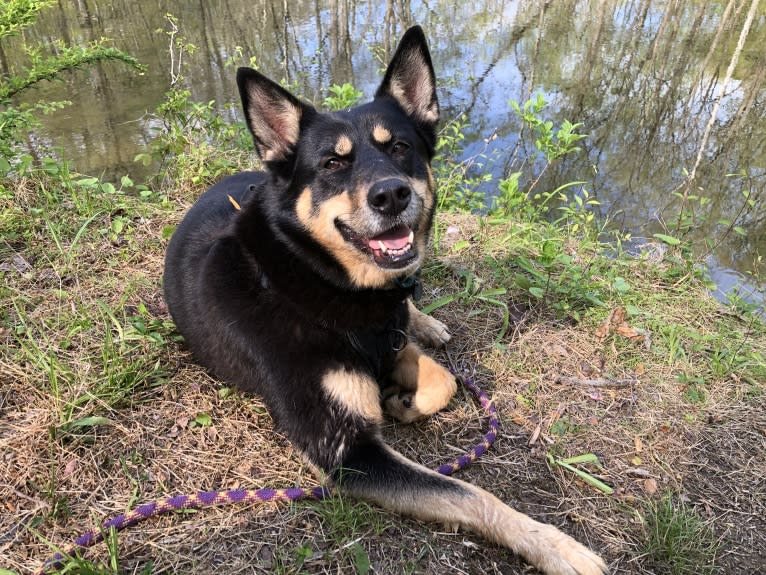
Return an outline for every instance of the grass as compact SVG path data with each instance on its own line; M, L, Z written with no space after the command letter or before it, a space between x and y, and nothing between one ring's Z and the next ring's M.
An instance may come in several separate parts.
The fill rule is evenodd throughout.
M458 209L473 202L474 181L460 180L467 168L449 163L448 150L458 150L460 132L452 127L439 171L448 177L444 191L457 193L456 205L443 198L432 255L423 272L425 292L420 305L449 325L454 339L436 358L468 371L491 393L503 423L502 435L489 453L459 475L539 519L554 523L606 555L615 573L690 573L691 566L712 565L721 573L757 572L766 560L766 513L755 489L766 473L765 330L762 318L739 302L726 306L710 298L705 280L683 244L626 255L588 215L588 197L570 195L555 223L522 197L517 187L505 185L504 204L525 207L479 216ZM222 387L194 364L179 340L162 299L160 280L167 239L184 212L212 178L244 166L240 151L228 156L226 146L195 146L198 130L239 147L239 132L213 121L206 106L196 106L186 127L176 125L149 152L172 150L179 162L158 159L165 176L143 186L123 177L118 186L76 174L61 162L46 162L7 183L0 200L0 500L9 512L0 514L0 564L13 572L25 572L100 519L121 513L139 502L208 489L315 484L318 479L274 428L262 403ZM398 517L363 503L333 497L321 502L219 510L164 516L122 533L67 565L69 573L162 572L355 573L526 572L519 559L476 538ZM412 426L387 425L384 434L397 451L433 467L474 444L482 432L481 409L460 393L445 412ZM624 325L602 334L600 329L617 308L624 309ZM189 105L183 93L174 102Z
M658 573L666 573L670 575L709 575L716 572L715 561L719 545L712 528L703 521L695 511L682 502L676 500L670 495L665 495L657 501L651 501L645 517L645 526L648 533L644 552L658 565Z

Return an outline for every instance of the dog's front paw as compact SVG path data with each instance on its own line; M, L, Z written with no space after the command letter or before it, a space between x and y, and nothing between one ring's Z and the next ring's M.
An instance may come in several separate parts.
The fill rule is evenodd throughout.
M534 558L533 563L548 575L605 575L608 571L606 564L600 557L568 535L549 525L544 525L538 534L544 541L542 552L542 557Z
M437 412L445 407L457 390L457 383L454 375L427 356L420 355L419 358L415 390L397 385L386 388L383 392L383 401L386 411L393 417L404 423L408 423ZM404 369L394 375L400 377ZM400 381L406 382L409 380L405 378Z
M451 335L446 325L442 322L434 318L423 313L414 306L411 301L408 301L408 307L410 316L408 330L411 335L421 344L435 348L442 347L446 345L451 339Z
M414 330L414 335L418 341L424 345L435 348L443 347L450 341L451 335L446 325L442 322L432 317L423 314Z
M426 415L414 408L414 400L415 392L408 390L404 390L397 386L393 386L383 390L383 401L386 412L391 416L404 423L410 423Z

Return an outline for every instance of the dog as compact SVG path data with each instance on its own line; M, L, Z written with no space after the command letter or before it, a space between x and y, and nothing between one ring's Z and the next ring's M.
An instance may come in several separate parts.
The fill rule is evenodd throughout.
M195 358L220 379L263 398L277 427L341 492L420 519L459 526L509 548L548 575L595 575L607 572L603 560L557 528L534 521L483 490L456 479L442 476L395 453L380 437L384 413L407 423L444 409L457 388L455 376L424 353L419 345L444 345L450 337L444 324L417 311L411 300L425 252L437 197L430 163L434 155L439 110L433 66L423 31L415 26L405 33L372 101L346 110L323 114L253 69L239 68L237 80L247 125L266 171L237 173L222 180L201 196L172 235L165 258L164 289L169 311Z

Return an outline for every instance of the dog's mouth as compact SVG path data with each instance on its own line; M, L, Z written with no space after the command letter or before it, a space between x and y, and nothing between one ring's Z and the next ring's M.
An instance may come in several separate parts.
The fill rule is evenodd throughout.
M414 231L405 224L400 224L380 234L370 237L363 237L342 222L336 220L336 225L346 241L352 244L361 251L371 256L375 263L380 267L396 269L406 267L417 255L414 246Z

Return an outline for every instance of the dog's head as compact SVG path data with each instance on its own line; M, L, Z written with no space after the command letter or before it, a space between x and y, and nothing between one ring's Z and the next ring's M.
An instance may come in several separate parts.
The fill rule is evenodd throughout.
M264 76L250 68L239 68L237 79L247 123L259 155L273 178L270 189L279 194L279 198L262 198L273 207L270 214L279 234L283 234L299 254L307 254L312 261L331 261L344 282L356 288L383 288L415 272L422 262L435 204L435 187L430 168L439 113L433 69L424 34L418 26L408 30L399 45L372 102L339 112L321 113ZM327 265L322 265L318 271L327 275Z

